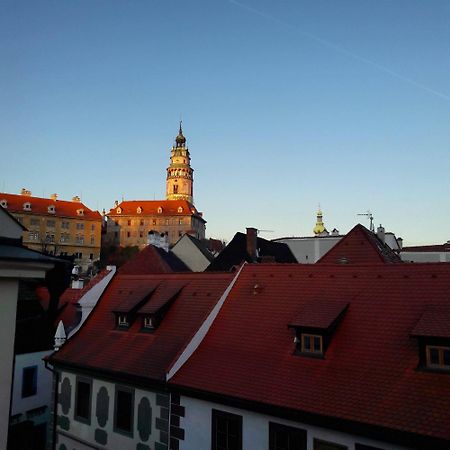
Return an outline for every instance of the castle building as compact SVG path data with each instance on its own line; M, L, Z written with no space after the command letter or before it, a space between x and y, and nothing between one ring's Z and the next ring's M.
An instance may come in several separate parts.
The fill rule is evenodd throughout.
M75 256L75 263L81 265L85 270L94 261L99 259L101 242L101 214L97 211L93 211L83 204L78 196L73 197L71 201L57 200L57 194L52 194L50 198L33 197L31 191L22 188L21 194L0 193L0 205L27 229L23 231L23 244L30 249L57 256Z
M106 241L111 244L123 247L130 246L138 246L142 248L149 243L149 239L154 233L165 234L168 238L169 244L174 244L183 234L189 234L200 240L205 238L205 226L206 222L199 211L194 207L193 192L193 170L190 164L190 155L180 122L179 132L172 147L169 167L167 168L166 183L166 200L125 200L121 202L117 202L107 215L107 230Z

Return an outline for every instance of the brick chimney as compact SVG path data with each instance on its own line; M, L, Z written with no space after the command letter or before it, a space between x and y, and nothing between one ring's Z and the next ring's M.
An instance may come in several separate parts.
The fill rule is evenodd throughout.
M250 257L252 260L256 262L257 256L258 258L257 251L257 230L256 228L248 227L250 228L246 228L246 247L247 253Z

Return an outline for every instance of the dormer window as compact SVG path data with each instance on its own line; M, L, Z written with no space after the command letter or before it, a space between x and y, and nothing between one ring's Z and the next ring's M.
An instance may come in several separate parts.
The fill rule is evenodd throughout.
M142 208L140 207L137 208L137 213L140 214L142 213Z
M323 354L323 343L321 335L317 335L302 333L301 336L301 353L306 353Z
M183 212L183 208L181 207L182 206L178 207L178 213L182 213Z
M79 209L76 211L78 216L82 216L84 215L84 211L83 209Z
M163 208L162 207L158 207L157 209L157 213L160 214L163 212Z
M325 353L331 342L334 333L347 310L348 306L347 302L316 299L315 301L305 304L299 312L298 317L287 327L295 329L295 335L294 342L296 345L294 353L304 356L315 357L325 357Z
M53 214L55 213L55 206L51 205L49 206L48 207L48 213Z
M2 199L1 201L0 199L0 204L2 207L6 209L7 207L7 201L6 199Z
M446 307L430 305L426 308L410 335L418 340L419 360L419 367L432 370L450 372L450 308Z
M26 211L31 211L31 203L27 202L26 201L23 205L23 209Z
M128 318L126 314L118 314L117 317L117 326L121 328L128 328L129 326Z
M117 215L118 214L121 214L122 212L122 210L119 206L116 210Z
M143 329L148 330L153 330L154 328L154 321L152 316L144 316L143 323Z

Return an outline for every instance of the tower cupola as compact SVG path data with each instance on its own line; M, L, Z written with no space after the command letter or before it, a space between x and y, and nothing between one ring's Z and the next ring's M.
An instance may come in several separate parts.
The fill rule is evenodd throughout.
M169 167L167 168L166 187L166 196L167 200L186 200L193 205L193 170L190 164L190 154L186 144L186 140L182 130L182 123L180 120L179 131L175 139L175 145L172 147Z

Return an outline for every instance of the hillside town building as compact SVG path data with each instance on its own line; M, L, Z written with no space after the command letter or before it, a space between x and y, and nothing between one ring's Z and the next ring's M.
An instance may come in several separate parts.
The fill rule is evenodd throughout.
M96 211L91 210L81 202L80 198L76 196L70 201L58 200L56 193L49 198L44 198L33 196L30 190L22 189L21 194L0 193L0 205L16 218L25 228L22 234L23 244L30 249L57 256L74 256L76 264L80 265L85 270L95 261L100 258L101 236L101 215Z
M205 238L205 221L202 214L194 207L193 190L193 170L190 164L190 155L180 123L180 128L171 151L170 164L166 171L166 200L129 200L117 202L107 215L107 234L106 238L108 243L119 246L138 246L142 248L149 243L149 233L158 233L167 235L170 245L174 244L183 234L189 234L200 240Z

